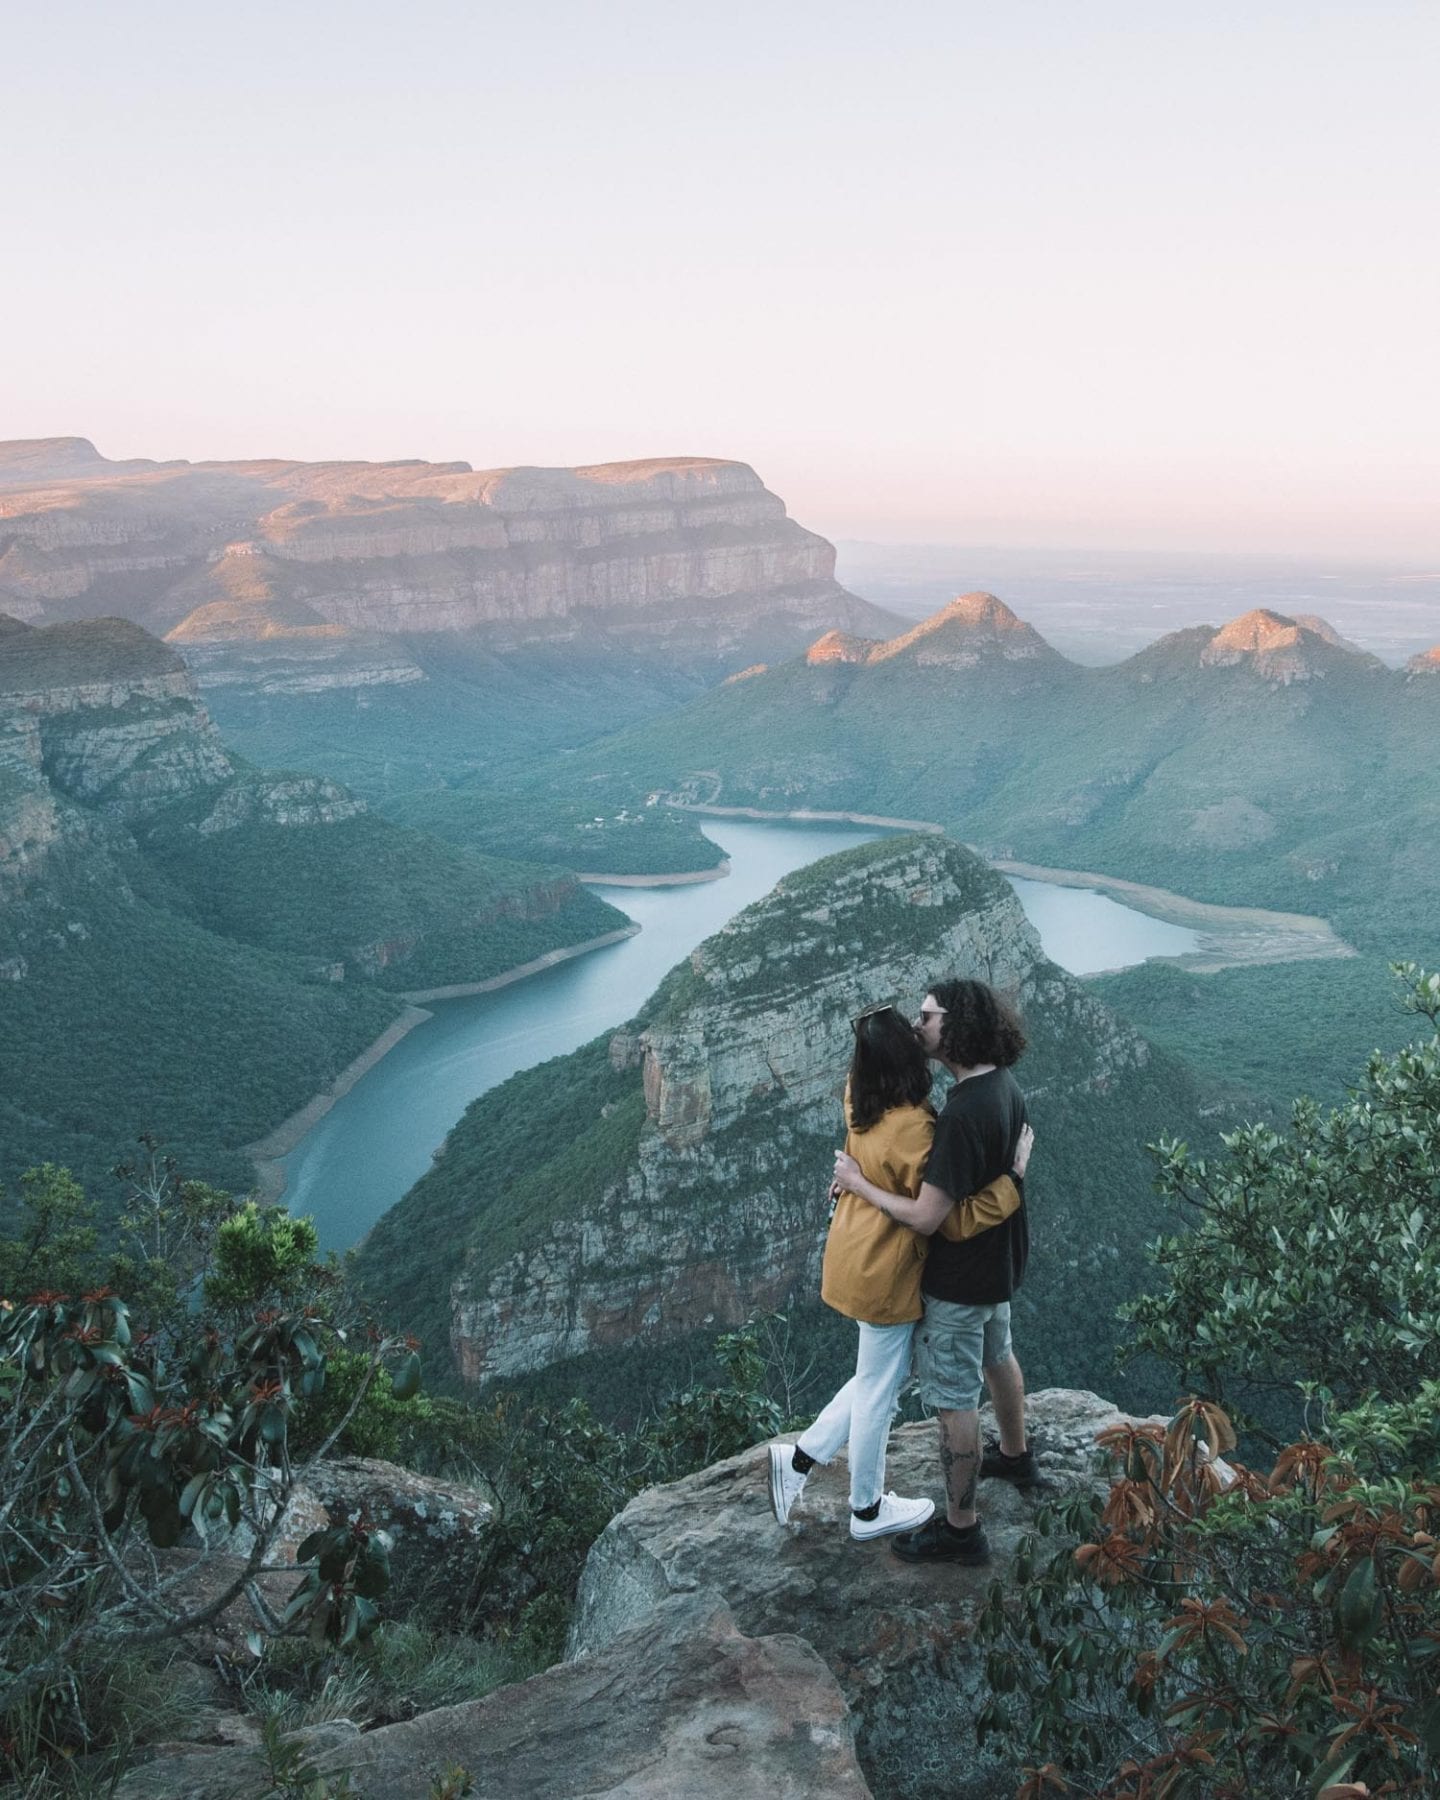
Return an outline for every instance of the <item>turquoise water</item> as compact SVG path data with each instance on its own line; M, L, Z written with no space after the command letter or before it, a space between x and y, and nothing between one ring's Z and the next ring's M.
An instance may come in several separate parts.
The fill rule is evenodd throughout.
M1089 975L1132 966L1153 957L1183 955L1198 949L1200 941L1196 932L1159 920L1124 905L1095 890L1067 887L1011 876L1010 882L1050 958L1072 974Z
M604 887L595 889L643 927L636 937L574 959L492 993L431 1004L432 1018L413 1030L356 1084L285 1159L287 1206L314 1216L325 1249L348 1249L429 1167L434 1153L469 1102L518 1071L565 1054L634 1015L671 967L742 908L763 896L788 872L876 837L875 830L725 820L706 827L731 860L731 874L718 882L663 888ZM1090 891L1016 879L1013 884L1052 958L1078 975L1193 949L1195 935L1154 920Z
M434 1153L470 1101L519 1071L568 1052L634 1015L671 967L742 908L767 894L784 875L817 859L874 839L876 831L858 828L773 825L727 820L708 831L731 858L731 875L714 882L664 888L598 887L594 890L643 927L637 936L561 964L489 994L429 1004L434 1017L409 1033L342 1097L287 1158L285 1203L293 1212L314 1216L324 1249L349 1249L429 1168Z

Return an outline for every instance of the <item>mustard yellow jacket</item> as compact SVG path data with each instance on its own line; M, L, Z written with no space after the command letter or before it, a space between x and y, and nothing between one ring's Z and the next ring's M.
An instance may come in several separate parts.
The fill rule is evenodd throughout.
M843 1315L872 1324L885 1325L916 1321L922 1316L921 1275L929 1240L849 1191L841 1191L832 1219L822 1263L822 1300ZM927 1105L894 1107L865 1132L853 1130L847 1091L845 1105L847 1128L845 1147L869 1182L892 1193L913 1197L919 1193L934 1134L935 1115ZM1019 1208L1021 1195L1007 1174L955 1205L939 1227L941 1234L961 1242L1001 1222Z

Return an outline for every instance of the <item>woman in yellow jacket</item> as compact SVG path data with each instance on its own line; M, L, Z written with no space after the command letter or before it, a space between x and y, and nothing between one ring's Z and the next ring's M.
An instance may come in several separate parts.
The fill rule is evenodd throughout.
M921 1275L928 1239L849 1191L839 1192L824 1253L821 1293L825 1303L859 1323L856 1371L793 1446L770 1445L770 1494L777 1519L786 1521L815 1463L828 1463L848 1441L852 1537L861 1541L911 1529L929 1519L935 1507L930 1499L906 1499L884 1491L885 1454L891 1418L910 1366L912 1338L922 1312ZM846 1148L868 1181L891 1192L912 1197L919 1193L934 1133L935 1114L929 1104L931 1072L911 1026L892 1005L871 1009L854 1020L855 1047L845 1094ZM954 1208L938 1229L955 1239L967 1238L1008 1216L1019 1205L1020 1193L1007 1175Z

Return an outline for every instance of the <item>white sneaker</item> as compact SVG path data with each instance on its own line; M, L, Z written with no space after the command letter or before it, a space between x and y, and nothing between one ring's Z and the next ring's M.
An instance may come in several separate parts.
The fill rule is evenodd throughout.
M807 1477L794 1469L792 1459L793 1446L770 1444L769 1449L769 1483L771 1503L776 1519L783 1524L788 1521L789 1516L804 1487Z
M878 1515L872 1520L859 1519L852 1511L850 1526L850 1533L853 1539L862 1541L913 1529L928 1520L935 1511L934 1502L929 1499L903 1499L892 1492L881 1496Z

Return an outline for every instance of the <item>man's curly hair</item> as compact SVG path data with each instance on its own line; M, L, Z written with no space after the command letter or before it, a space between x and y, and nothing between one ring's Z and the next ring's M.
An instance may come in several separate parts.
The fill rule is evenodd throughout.
M948 1063L964 1068L992 1062L998 1067L1010 1067L1019 1060L1028 1043L1018 1016L1009 1002L984 983L974 979L952 978L933 981L928 990L945 1013L940 1023L939 1055Z

